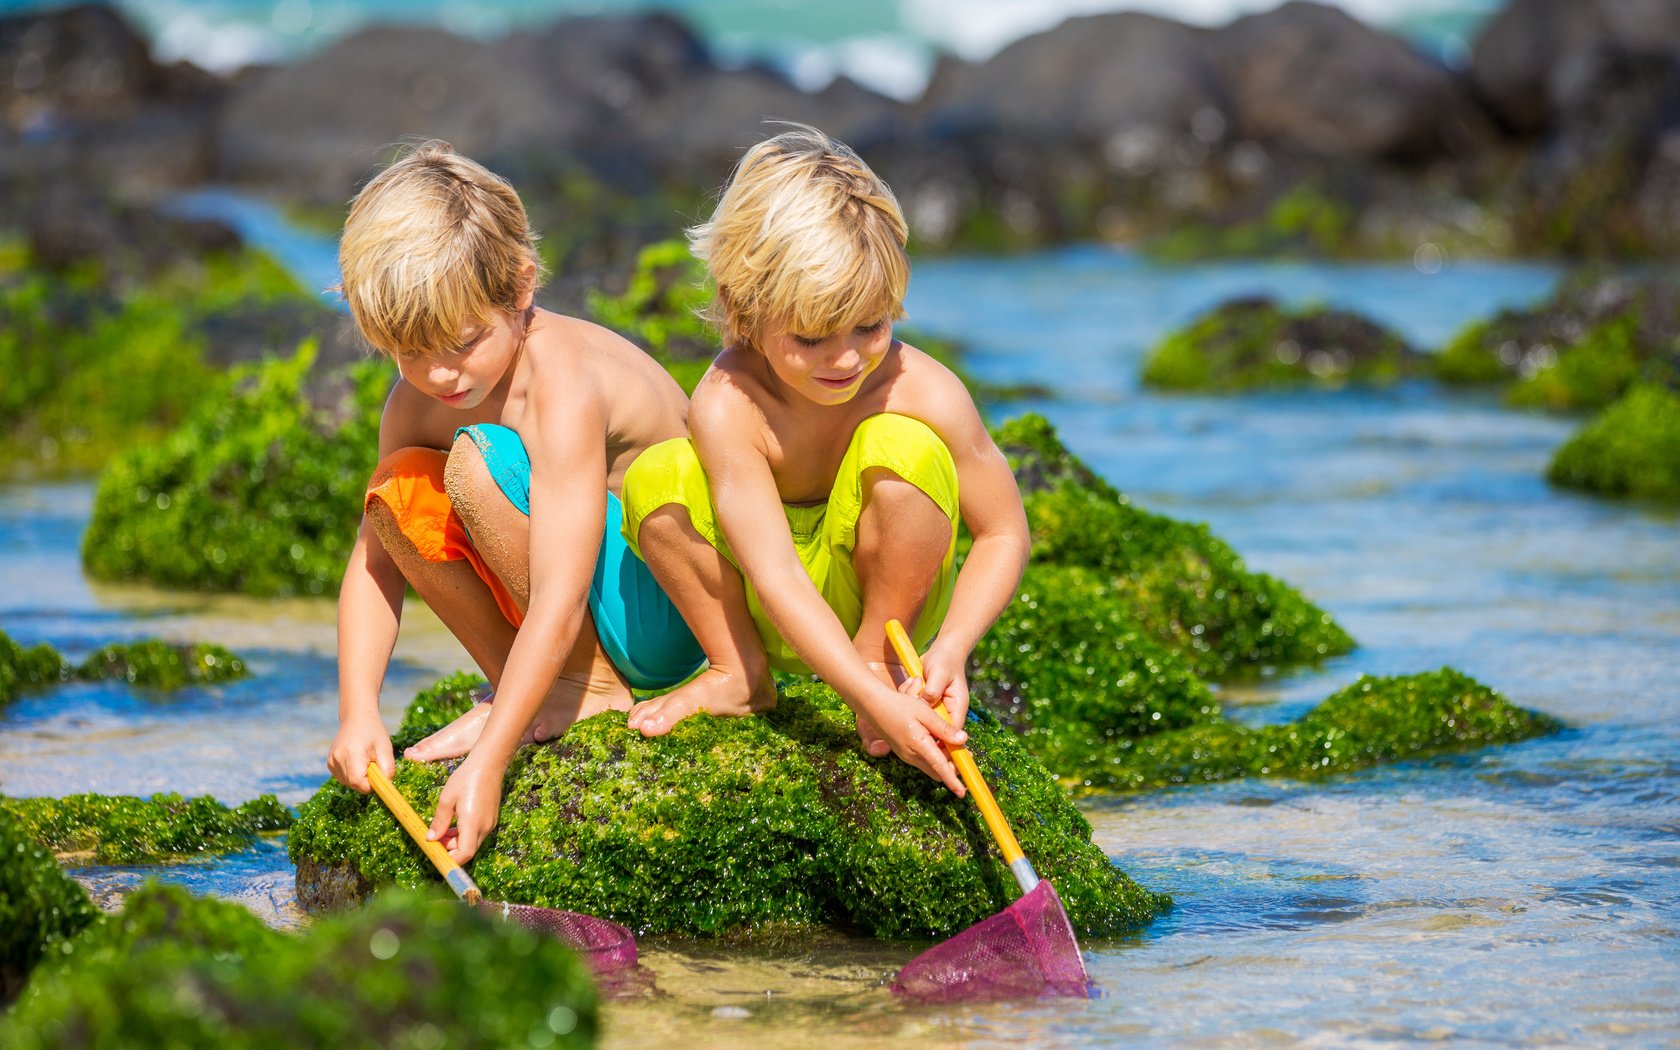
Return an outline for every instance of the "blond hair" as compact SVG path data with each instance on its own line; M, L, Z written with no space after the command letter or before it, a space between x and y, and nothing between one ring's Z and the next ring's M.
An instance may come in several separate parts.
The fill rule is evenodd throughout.
M510 183L435 139L411 147L372 180L354 197L340 242L341 290L360 333L377 350L395 356L441 353L457 347L464 331L485 321L494 310L516 311L524 294L536 288L525 272L534 263L540 281L543 268L525 210Z
M779 323L798 336L824 336L863 322L903 317L902 301L910 278L905 248L909 229L891 189L848 147L807 126L794 124L790 129L752 147L737 165L709 222L688 230L691 249L707 266L716 290L705 315L721 330L725 345L756 348L767 324Z

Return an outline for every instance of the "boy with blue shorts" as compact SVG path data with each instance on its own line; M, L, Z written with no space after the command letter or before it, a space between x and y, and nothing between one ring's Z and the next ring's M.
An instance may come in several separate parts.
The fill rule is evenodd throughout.
M378 713L378 695L398 631L406 581L452 631L492 684L494 697L408 750L405 757L427 761L467 754L442 791L431 831L460 863L469 859L497 821L504 771L519 744L558 736L580 717L631 706L631 688L659 689L681 682L711 661L701 679L762 706L767 688L761 657L736 653L718 631L698 640L684 619L713 620L713 605L691 598L688 609L673 603L622 536L620 495L626 471L649 446L685 433L686 398L672 377L648 355L601 327L534 307L541 269L523 205L508 183L441 143L416 146L370 182L354 200L341 241L342 289L359 330L371 345L395 359L400 373L381 416L378 465L368 486L364 517L342 584L339 607L340 727L327 761L337 780L366 793L369 761L392 771L392 746Z
M960 743L968 701L965 667L972 648L1014 596L1030 547L1025 515L1013 475L963 384L936 360L891 336L909 280L906 223L891 191L851 150L811 128L797 126L752 148L740 162L710 221L690 232L715 284L712 318L723 332L723 349L693 394L688 423L691 437L659 443L639 457L625 478L625 532L679 606L700 592L719 596L733 631L755 636L749 661L822 676L853 709L865 747L873 755L895 754L962 794L962 784L941 745ZM661 733L697 710L729 715L755 709L756 697L740 701L698 681L636 706L629 723L648 735ZM883 630L889 618L912 624L917 648L926 648L924 681L906 680ZM953 566L958 518L974 539L959 575ZM928 704L942 699L956 724L946 724Z

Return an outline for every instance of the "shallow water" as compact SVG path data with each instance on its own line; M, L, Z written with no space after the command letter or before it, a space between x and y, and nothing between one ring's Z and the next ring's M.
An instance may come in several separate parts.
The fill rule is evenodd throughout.
M1208 522L1256 568L1283 576L1338 617L1362 648L1312 671L1263 678L1222 692L1234 716L1255 722L1292 718L1359 673L1406 673L1451 664L1573 727L1551 739L1310 783L1259 780L1084 802L1099 843L1125 871L1176 898L1177 908L1132 940L1085 946L1100 999L923 1010L894 1003L884 986L912 948L833 940L782 953L649 945L644 956L654 987L608 1008L611 1046L873 1044L887 1039L975 1045L1382 1045L1445 1040L1472 1045L1672 1045L1680 1035L1680 703L1671 669L1680 650L1680 514L1553 491L1540 477L1551 451L1576 425L1426 388L1215 399L1142 394L1134 378L1150 340L1227 295L1259 291L1362 308L1431 346L1469 319L1544 295L1556 275L1540 267L1462 266L1428 276L1404 267L1247 264L1162 268L1107 249L1078 249L1026 258L919 262L909 307L917 327L965 339L982 379L1045 384L1061 396L1045 404L992 406L995 419L1029 407L1048 413L1072 447L1145 506ZM89 584L78 572L75 548L92 500L87 485L0 489L0 626L22 641L48 640L72 653L141 633L221 641L250 658L254 680L165 698L108 686L71 687L21 701L0 716L0 790L16 793L207 791L233 803L267 790L294 804L317 786L334 719L331 604L204 597ZM298 922L283 847L274 841L242 854L163 868L166 877L240 900L279 924ZM433 620L411 614L385 704L392 716L418 685L466 661ZM100 868L78 874L111 900L153 869Z

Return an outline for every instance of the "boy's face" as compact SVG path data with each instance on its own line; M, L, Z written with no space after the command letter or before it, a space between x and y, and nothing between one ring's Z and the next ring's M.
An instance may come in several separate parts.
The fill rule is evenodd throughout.
M486 400L507 375L517 356L525 335L524 315L494 309L488 319L463 330L457 348L439 353L397 356L397 364L403 378L421 392L451 407L465 410L475 408Z
M793 333L780 323L768 324L759 342L762 352L773 373L781 382L810 401L824 405L841 405L856 395L867 377L881 363L892 343L891 321L884 317L837 332L822 334Z

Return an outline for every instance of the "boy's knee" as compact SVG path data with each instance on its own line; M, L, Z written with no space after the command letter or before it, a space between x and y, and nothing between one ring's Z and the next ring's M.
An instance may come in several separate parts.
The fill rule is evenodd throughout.
M859 520L877 519L896 530L911 527L920 530L941 531L948 536L953 527L948 515L934 498L916 484L887 468L873 467L863 473L863 507Z
M445 464L443 478L445 492L455 505L475 505L489 490L497 488L478 444L466 434L460 434L455 439Z

